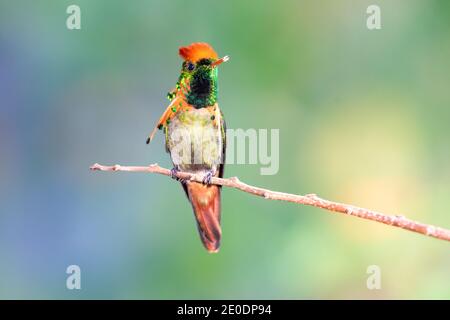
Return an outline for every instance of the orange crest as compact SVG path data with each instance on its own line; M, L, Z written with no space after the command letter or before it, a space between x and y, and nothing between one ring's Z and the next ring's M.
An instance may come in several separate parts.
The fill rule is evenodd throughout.
M185 60L191 61L195 63L200 60L203 59L218 59L218 55L210 45L206 43L202 43L198 42L199 43L192 43L191 45L184 47L180 47L179 49L179 53L181 57Z

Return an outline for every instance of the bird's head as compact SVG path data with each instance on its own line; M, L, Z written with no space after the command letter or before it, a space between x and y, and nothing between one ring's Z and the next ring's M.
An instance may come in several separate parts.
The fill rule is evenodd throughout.
M194 43L190 45L179 49L179 54L183 60L181 73L178 84L181 87L185 86L186 93L185 93L187 102L197 108L201 108L214 105L217 100L217 94L218 90L217 86L218 66L222 63L227 61L229 57L218 58L218 55L210 45L206 43Z

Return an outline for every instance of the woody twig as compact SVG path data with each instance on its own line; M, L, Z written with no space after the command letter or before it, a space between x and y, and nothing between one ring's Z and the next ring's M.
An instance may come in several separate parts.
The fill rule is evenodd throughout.
M274 191L249 185L240 181L237 177L227 178L221 178L213 177L211 183L214 184L237 189L250 194L262 197L269 200L279 200L284 201L321 208L332 212L336 212L369 220L400 228L442 240L450 241L450 230L435 226L411 220L401 215L390 215L359 207L351 205L327 200L321 198L314 194L300 195ZM95 164L89 168L95 171L116 171L137 172L154 173L167 176L171 176L171 171L156 164L152 164L148 166L123 166L119 165L109 166L104 166L99 164ZM199 175L179 171L175 174L177 178L198 182L202 182L204 177Z

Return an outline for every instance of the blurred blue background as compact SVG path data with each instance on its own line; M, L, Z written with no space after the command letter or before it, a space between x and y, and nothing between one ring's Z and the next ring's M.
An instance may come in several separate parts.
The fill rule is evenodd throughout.
M230 128L280 128L280 170L276 176L260 176L258 165L228 165L225 174L253 184L290 193L315 193L325 197L450 228L450 106L450 2L410 0L274 1L24 1L0 1L0 298L57 299L97 298L118 299L214 298L297 299L301 298L450 299L450 247L447 243L383 225L293 204L269 201L230 189L223 189L223 242L220 254L208 255L199 241L191 208L179 185L163 176L125 173L94 173L87 170L92 163L142 165L156 162L170 168L171 162L164 150L162 133L147 147L144 140L167 105L166 92L176 84L181 62L177 54L178 47L196 41L210 42L221 56L229 54L232 60L220 68L220 104ZM381 6L382 30L370 31L366 28L366 7L373 3ZM66 290L66 267L72 264L81 266L81 290ZM73 3L81 6L81 30L66 29L66 8ZM382 290L366 289L367 266L379 265L382 273Z

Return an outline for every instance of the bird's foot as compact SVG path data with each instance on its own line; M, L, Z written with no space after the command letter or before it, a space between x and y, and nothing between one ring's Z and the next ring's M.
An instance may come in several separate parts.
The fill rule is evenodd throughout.
M205 175L202 180L203 184L207 185L211 185L212 183L212 178L214 174L212 170L209 170Z
M174 167L170 170L170 174L171 178L172 178L178 181L183 183L184 181L185 183L185 179L184 179L177 177L177 173L181 171L178 168Z

